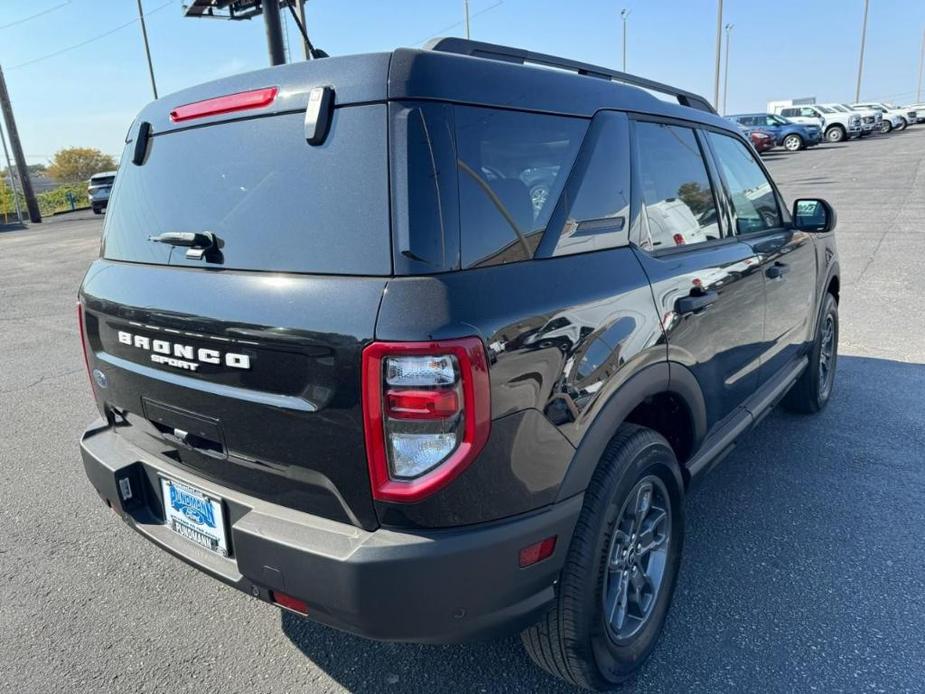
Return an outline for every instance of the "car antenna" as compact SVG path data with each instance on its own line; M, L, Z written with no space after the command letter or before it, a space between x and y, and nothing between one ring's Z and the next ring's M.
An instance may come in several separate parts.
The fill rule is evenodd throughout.
M324 51L315 47L310 40L303 22L301 21L291 2L288 6L289 11L305 42L308 48L308 52L312 59L326 58L330 56Z

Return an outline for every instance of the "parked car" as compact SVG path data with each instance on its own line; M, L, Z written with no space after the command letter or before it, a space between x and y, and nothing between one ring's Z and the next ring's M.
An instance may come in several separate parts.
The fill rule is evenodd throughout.
M99 415L82 436L81 453L88 478L106 506L150 542L248 595L353 634L394 641L451 642L521 631L527 652L541 667L574 684L603 690L630 676L650 655L665 621L680 566L686 491L779 401L797 412L819 412L831 398L837 358L839 274L832 208L822 199L797 199L791 211L745 137L700 96L600 67L480 42L444 38L421 50L328 58L235 75L163 97L142 109L129 132L100 250L79 290L79 334ZM545 197L531 197L532 171L553 172Z
M101 214L107 208L112 187L115 181L116 171L109 171L96 174L91 177L88 182L88 200L92 209L95 214Z
M902 107L907 110L915 112L915 117L916 123L925 123L925 103L917 103Z
M859 137L862 133L860 113L844 113L825 106L815 104L785 107L779 110L778 114L794 122L820 126L826 141L836 143L849 138Z
M796 151L817 145L822 139L822 130L820 126L795 123L776 114L759 113L739 114L728 116L728 119L736 123L750 128L756 127L773 134L775 138L775 144L783 147L788 151Z
M774 136L768 132L758 129L743 129L747 134L752 144L758 153L763 153L772 149L776 146Z
M821 104L820 105L845 114L857 114L861 120L861 132L860 137L867 136L873 134L880 133L881 128L882 114L880 111L869 109L856 111L843 104L835 103Z
M851 104L850 107L856 110L871 109L877 110L881 112L883 119L881 129L881 133L888 133L893 130L902 131L909 125L906 116L900 111L883 103L873 102Z

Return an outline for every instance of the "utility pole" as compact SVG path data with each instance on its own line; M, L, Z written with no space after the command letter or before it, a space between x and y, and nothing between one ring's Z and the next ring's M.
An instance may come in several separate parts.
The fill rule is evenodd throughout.
M714 99L713 101L714 107L719 107L720 73L722 40L723 18L723 0L718 0L716 33L715 48L715 69L714 92Z
M470 19L469 4L469 0L464 0L465 23L466 35L466 39L469 40L470 38Z
M864 12L862 29L860 53L856 90L855 103L860 102L861 87L865 48L869 6L869 0L865 0Z
M151 83L154 99L156 100L158 96L151 56L142 5L141 0L137 0L137 4L141 29L142 33Z
M627 67L627 22L630 11L625 8L619 13L622 20L622 71L626 73Z
M2 145L7 166L7 170L10 186L18 221L21 225L23 220L21 208L19 203L17 191L13 175L13 169L10 158L5 136L1 127L0 130L0 141Z
M725 25L726 42L723 91L722 112L723 116L727 113L728 83L728 76L729 60L731 40L731 32L734 27L734 24L729 23Z
M8 92L2 69L0 67L0 106L2 110L20 182L30 219L34 223L40 223L42 218L32 186L22 149Z
M923 68L925 68L925 30L923 30L922 45L919 64L917 94L917 103L921 103L922 101Z
M307 17L305 4L306 0L296 0L295 4L295 8L297 15L297 19L306 33L303 36L302 42L305 60L309 60L312 59L309 42L305 38L307 35Z
M280 8L278 0L271 0L262 4L263 14L265 22L268 45L271 65L278 65L285 64L285 53L283 41Z

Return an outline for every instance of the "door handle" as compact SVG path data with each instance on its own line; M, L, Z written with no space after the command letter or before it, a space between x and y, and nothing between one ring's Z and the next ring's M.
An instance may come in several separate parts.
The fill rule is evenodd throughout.
M687 296L679 298L676 302L676 312L682 315L699 312L705 309L714 303L720 297L716 291L708 291L703 293L691 294Z
M766 272L766 276L771 279L781 278L785 274L790 271L789 265L779 262L775 262Z

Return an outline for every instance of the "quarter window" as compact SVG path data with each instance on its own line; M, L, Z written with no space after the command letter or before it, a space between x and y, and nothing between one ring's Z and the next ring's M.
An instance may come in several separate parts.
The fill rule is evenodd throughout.
M781 216L775 192L768 179L750 151L743 143L731 137L710 132L707 135L715 152L719 167L731 197L737 232L741 234L758 232L778 227L782 224Z
M641 246L653 251L715 240L721 237L714 195L698 143L693 131L689 128L662 124L639 122L636 127L639 164L645 222Z
M478 267L528 259L532 257L556 203L588 126L588 121L583 119L471 107L457 107L456 114L457 159L461 234L462 267Z

